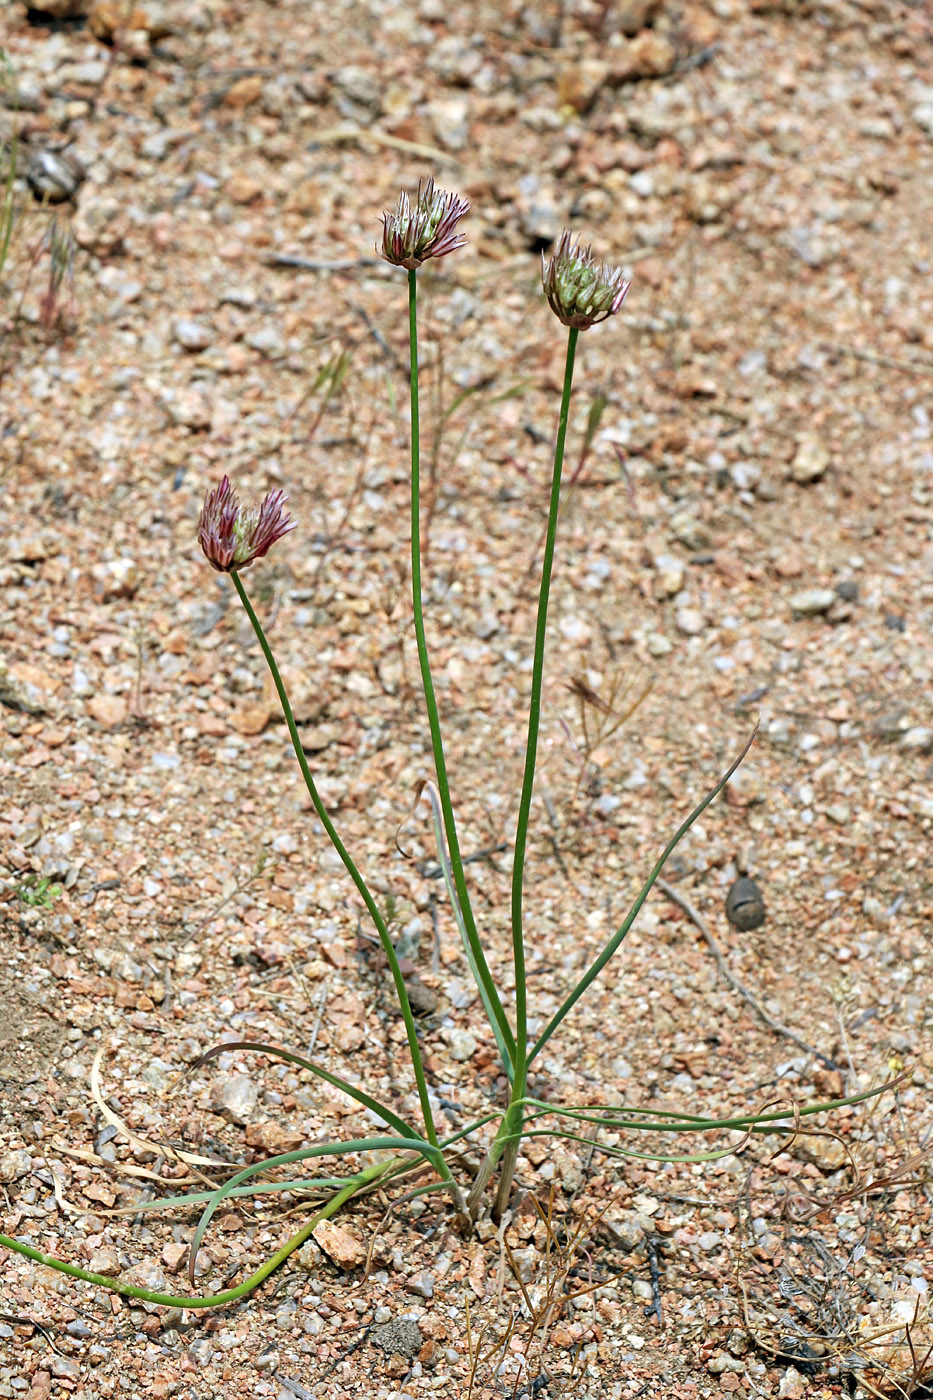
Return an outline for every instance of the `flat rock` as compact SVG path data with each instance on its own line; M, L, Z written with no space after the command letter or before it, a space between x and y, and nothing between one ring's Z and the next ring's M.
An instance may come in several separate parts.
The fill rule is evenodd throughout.
M826 613L832 606L836 598L834 590L826 588L803 589L790 597L790 606L796 616L812 616Z
M127 702L122 696L103 693L98 693L90 698L86 703L87 711L90 717L106 727L113 728L123 723L127 715Z
M259 1095L258 1087L247 1074L234 1074L221 1079L214 1085L213 1106L216 1111L236 1124L245 1124L256 1109Z
M362 1266L366 1259L367 1251L361 1240L347 1227L329 1220L323 1220L312 1232L315 1240L325 1254L342 1269L349 1270Z

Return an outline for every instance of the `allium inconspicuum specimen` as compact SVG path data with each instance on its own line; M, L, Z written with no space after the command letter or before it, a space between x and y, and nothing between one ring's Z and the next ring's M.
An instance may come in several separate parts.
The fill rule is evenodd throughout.
M400 194L397 211L383 214L382 256L390 263L411 270L419 268L426 259L441 257L465 245L466 240L457 230L457 224L470 208L469 202L456 194L436 189L432 177L419 183L418 195L413 209L407 193Z
M198 522L198 540L208 561L215 570L229 573L245 568L264 555L277 540L294 528L284 507L287 498L282 490L268 492L258 507L244 510L226 474L220 485L207 493Z
M583 248L579 240L574 242L570 231L564 230L548 262L542 256L542 284L550 307L565 325L578 330L585 329L606 319L619 310L630 287L621 270L595 261L590 247Z

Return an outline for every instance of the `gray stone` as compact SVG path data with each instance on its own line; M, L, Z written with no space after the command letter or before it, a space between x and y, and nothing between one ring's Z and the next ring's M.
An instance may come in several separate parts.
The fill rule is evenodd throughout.
M468 1061L476 1051L477 1045L476 1039L471 1032L457 1028L451 1028L445 1033L451 1058L460 1063Z
M284 355L286 350L284 339L277 327L273 326L266 326L244 337L246 344L268 358L278 358Z
M258 1088L247 1074L234 1074L219 1080L214 1087L213 1106L214 1110L231 1121L241 1125L248 1122L258 1103Z
M428 1300L433 1299L435 1288L434 1277L429 1271L422 1271L407 1281L406 1286L408 1290Z
M427 113L436 139L443 148L453 151L459 151L466 148L469 138L470 106L468 100L462 97L455 97L435 100L427 105Z
M389 1322L375 1329L371 1337L372 1344L388 1354L397 1354L407 1357L413 1357L420 1349L423 1343L423 1336L415 1320L402 1319Z
M177 318L173 323L172 331L174 340L183 348L189 351L199 351L208 348L213 342L213 333L209 327L198 321L186 318Z

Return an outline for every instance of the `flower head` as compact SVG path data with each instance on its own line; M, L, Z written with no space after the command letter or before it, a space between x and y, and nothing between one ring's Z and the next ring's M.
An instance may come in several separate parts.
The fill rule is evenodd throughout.
M542 283L549 305L564 325L577 329L585 329L608 318L619 310L630 287L621 270L595 261L590 247L583 248L579 240L574 241L570 232L565 229L547 264L542 254Z
M417 269L426 259L443 256L464 246L466 240L457 230L457 224L470 208L469 202L458 195L437 189L432 178L419 182L418 196L413 209L406 192L400 194L397 211L383 214L382 256L390 263L411 270Z
M247 567L258 558L264 556L272 545L294 527L283 508L287 500L283 491L277 490L267 493L258 508L243 509L226 474L220 485L207 493L198 521L198 540L207 559L215 570L229 573Z

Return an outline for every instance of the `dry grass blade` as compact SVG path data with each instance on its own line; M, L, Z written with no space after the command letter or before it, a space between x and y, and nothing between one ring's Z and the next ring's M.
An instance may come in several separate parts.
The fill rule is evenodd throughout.
M216 1158L210 1158L177 1149L163 1142L154 1143L134 1132L105 1101L101 1090L100 1069L106 1048L101 1047L95 1056L91 1069L89 1082L92 1097L98 1109L107 1122L117 1129L133 1146L147 1152L152 1152L157 1156L165 1156L174 1161L193 1166L204 1166L229 1169L230 1164Z

